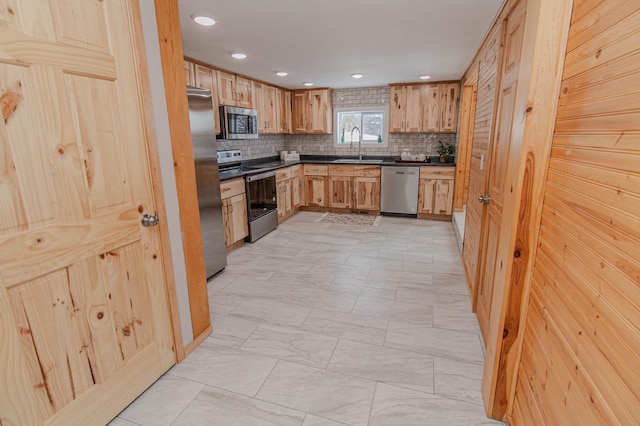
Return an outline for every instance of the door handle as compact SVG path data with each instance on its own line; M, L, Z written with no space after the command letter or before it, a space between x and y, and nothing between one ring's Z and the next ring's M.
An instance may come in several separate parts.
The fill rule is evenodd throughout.
M154 212L154 216L150 216L149 214L144 214L141 218L141 222L144 227L146 227L157 226L159 222L159 218L157 212Z
M477 201L480 203L484 203L489 204L491 200L490 196L488 194L486 195L482 195L478 196Z

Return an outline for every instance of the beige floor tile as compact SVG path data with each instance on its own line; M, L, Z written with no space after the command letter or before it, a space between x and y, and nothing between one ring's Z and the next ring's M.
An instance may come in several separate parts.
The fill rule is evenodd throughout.
M384 425L423 426L467 426L496 425L503 424L486 418L483 407L449 399L438 396L385 384L378 383L374 402L371 412L370 426Z
M118 417L117 417L111 421L107 426L140 426L140 425Z
M246 351L314 367L325 368L337 344L337 338L286 327L261 324L242 345L241 349Z
M433 327L438 328L461 331L471 333L480 334L481 332L476 315L469 310L469 305L464 307L456 308L449 306L442 306L437 304L434 305L433 318Z
M434 393L433 357L412 352L388 348L340 339L327 368L328 370L342 373L362 378L406 387L425 392Z
M258 393L257 398L263 400L352 425L366 425L368 419L375 388L375 382L311 367L280 361Z
M483 366L477 364L453 360L446 358L434 357L434 393L446 397L479 405L483 405L481 393L481 387L483 372Z
M385 259L394 259L401 260L405 262L412 262L433 263L433 255L425 253L410 251L406 249L402 250L395 250L388 248L383 247L379 251L378 257Z
M342 313L318 309L313 309L300 328L315 333L367 343L379 345L383 345L387 330L388 320L349 313Z
M390 259L384 259L376 257L372 257L353 254L347 257L346 264L349 265L370 267L383 268L392 271L398 271L402 270L402 261L398 260Z
M433 310L432 306L373 298L365 297L359 297L352 312L355 314L369 316L384 319L408 322L420 325L424 328L432 326L433 314Z
M311 310L309 307L285 303L259 298L247 298L231 312L230 316L234 316L257 321L265 321L274 324L293 326L297 326L301 325Z
M347 279L336 281L329 286L326 290L345 292L353 294L358 296L371 297L390 300L395 300L396 292L396 288L382 288L375 285L376 284L385 284L383 283L373 283L365 280L351 279Z
M330 275L326 273L312 273L308 272L304 273L299 273L287 271L277 271L267 282L285 285L289 288L296 288L302 286L315 288L326 289L333 281L335 277L334 275Z
M217 314L226 315L229 313L244 300L242 296L232 294L221 291L217 291L215 292L209 292L209 302L210 312Z
M425 304L432 306L440 306L445 309L450 308L461 309L465 309L470 312L471 310L471 303L467 295L454 294L438 291L436 285L432 285L427 288L420 288L401 285L397 288L396 300L414 303Z
M219 346L204 342L181 363L173 367L169 372L174 375L226 390L253 397L269 375L276 363L275 359L231 348Z
M307 414L303 423L302 422L302 426L345 426L347 423L338 422L310 414Z
M419 325L396 321L390 321L385 342L386 347L409 350L429 355L445 357L453 359L475 363L482 364L484 360L477 334L466 333L450 330L446 330L426 327Z
M170 425L189 404L204 387L203 384L169 374L162 377L156 382L143 394L117 416L141 425Z
M293 426L300 425L304 418L304 413L277 405L211 387L205 387L196 397L194 401L189 405L172 425L179 426L269 426L273 425L284 426Z
M397 270L390 270L384 267L372 267L367 279L378 281L388 281L409 284L416 286L423 286L432 282L432 278L431 274L426 274L413 272L409 272Z
M341 252L325 251L324 252L312 251L303 249L295 258L295 261L308 262L317 262L328 263L345 264L345 263L349 257L348 253Z
M340 265L324 263L320 262L315 264L311 269L310 272L315 273L325 273L330 275L339 276L343 276L359 278L366 278L369 273L371 268L367 267L348 265Z
M266 257L256 265L258 268L262 268L265 270L294 272L308 272L315 262L300 260L296 254L296 257L274 257L270 256Z
M228 336L244 340L259 326L260 322L252 320L248 320L237 316L225 315L219 315L215 313L211 315L212 321L212 330L213 328L212 336Z

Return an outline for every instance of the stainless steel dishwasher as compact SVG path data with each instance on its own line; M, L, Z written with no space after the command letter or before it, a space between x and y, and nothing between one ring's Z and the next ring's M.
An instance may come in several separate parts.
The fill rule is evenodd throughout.
M405 166L382 166L381 171L381 213L412 215L417 215L418 194L419 180L419 167Z

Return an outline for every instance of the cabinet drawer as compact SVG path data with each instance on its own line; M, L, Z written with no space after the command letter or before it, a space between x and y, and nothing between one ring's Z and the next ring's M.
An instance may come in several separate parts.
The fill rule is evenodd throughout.
M291 177L290 174L290 168L286 168L277 169L276 172L276 181L278 182L289 179Z
M380 166L354 166L354 176L359 177L380 177L381 173L381 169Z
M328 176L328 165L314 164L305 164L304 167L304 175Z
M354 174L354 166L350 165L329 165L328 169L330 177L331 176L353 176Z
M432 167L426 166L424 167L420 167L420 178L437 179L454 179L455 173L455 167L440 167L434 166Z
M300 165L296 165L288 168L290 173L290 178L292 178L300 176Z
M244 179L241 178L223 182L220 184L221 189L221 198L224 199L241 194L245 193L245 183Z

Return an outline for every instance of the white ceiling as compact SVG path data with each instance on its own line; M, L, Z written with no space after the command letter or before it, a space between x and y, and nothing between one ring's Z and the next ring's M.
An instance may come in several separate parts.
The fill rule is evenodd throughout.
M185 55L212 65L291 89L303 87L301 82L310 81L317 87L343 88L385 85L389 83L419 81L418 76L424 74L432 75L432 81L461 79L504 0L180 0L181 27ZM192 15L208 15L218 22L212 27L201 27L191 19ZM244 52L249 56L243 60L232 59L229 53L233 51ZM274 72L280 70L289 71L288 77L277 77ZM350 76L355 72L364 73L364 78L357 80Z

